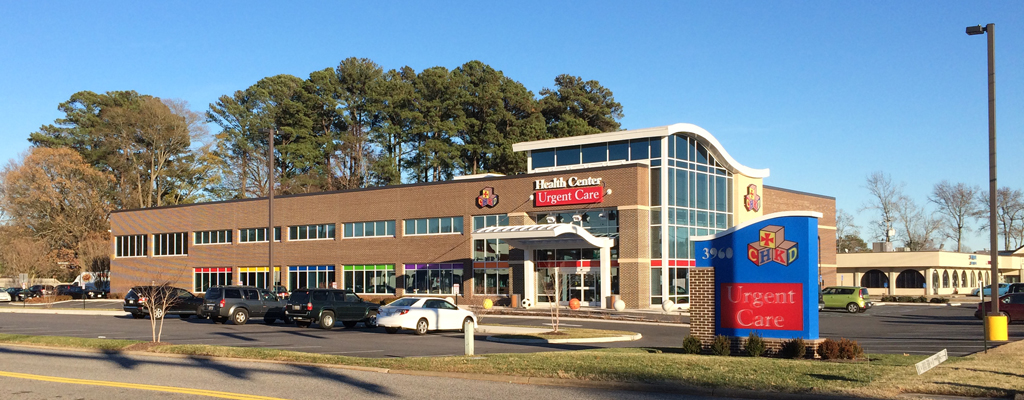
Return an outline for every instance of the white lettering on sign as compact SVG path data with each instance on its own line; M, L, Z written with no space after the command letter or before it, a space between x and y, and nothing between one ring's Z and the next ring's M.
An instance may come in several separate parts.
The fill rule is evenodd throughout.
M915 365L918 375L920 375L947 360L947 351L948 350L944 349L939 352L923 360Z
M598 178L588 177L584 178L578 177L571 177L567 179L563 178L554 178L550 180L536 180L534 183L534 190L551 189L588 186L596 186L601 184L603 178Z

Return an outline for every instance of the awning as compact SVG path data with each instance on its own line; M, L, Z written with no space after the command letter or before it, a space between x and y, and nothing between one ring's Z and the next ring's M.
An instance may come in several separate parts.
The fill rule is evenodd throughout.
M569 224L543 224L541 225L528 225L491 227L474 230L471 237L475 240L500 239L517 248L524 249L553 249L614 247L615 239L608 237L596 237L580 226Z

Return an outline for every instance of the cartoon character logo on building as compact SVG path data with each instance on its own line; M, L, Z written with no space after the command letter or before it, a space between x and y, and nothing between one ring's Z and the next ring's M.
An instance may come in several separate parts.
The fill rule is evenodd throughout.
M751 211L756 212L760 210L761 204L761 197L757 193L757 187L754 183L747 186L747 193L744 197L744 203L746 211Z
M798 256L798 250L797 243L785 240L784 228L780 226L769 225L759 230L758 241L748 244L748 259L756 265L761 266L769 262L775 262L784 266L787 266L795 261Z
M499 199L498 195L494 193L494 187L484 187L480 192L480 196L476 197L477 206L480 208L487 207L492 208L497 205Z

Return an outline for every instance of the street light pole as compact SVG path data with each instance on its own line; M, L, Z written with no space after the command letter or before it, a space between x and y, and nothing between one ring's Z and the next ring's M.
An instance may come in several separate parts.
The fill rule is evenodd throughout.
M990 315L999 316L998 269L998 254L997 221L996 209L997 205L996 132L995 97L995 70L994 47L994 24L989 23L984 28L980 25L966 28L966 34L973 35L987 33L988 85L989 148L989 193L990 213L989 217L990 231L991 285L990 293L992 304Z
M275 182L274 163L274 129L272 126L268 131L268 142L269 146L268 157L268 210L269 208L267 237L268 241L268 271L270 276L274 278L274 242L275 236L273 215L274 191Z

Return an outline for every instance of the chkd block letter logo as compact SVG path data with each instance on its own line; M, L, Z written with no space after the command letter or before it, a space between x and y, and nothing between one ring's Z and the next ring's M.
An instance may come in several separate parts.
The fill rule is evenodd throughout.
M497 205L499 199L498 195L494 193L494 187L485 187L480 191L480 195L476 198L477 206L481 208L485 207L492 208Z
M798 256L798 250L797 243L785 240L785 232L782 226L769 225L761 229L758 236L758 241L748 244L748 259L756 265L761 266L769 262L775 262L784 266L787 266L796 260Z
M757 185L753 184L749 184L747 188L747 193L744 197L744 205L746 210L756 212L760 210L761 204L761 197L757 193Z

